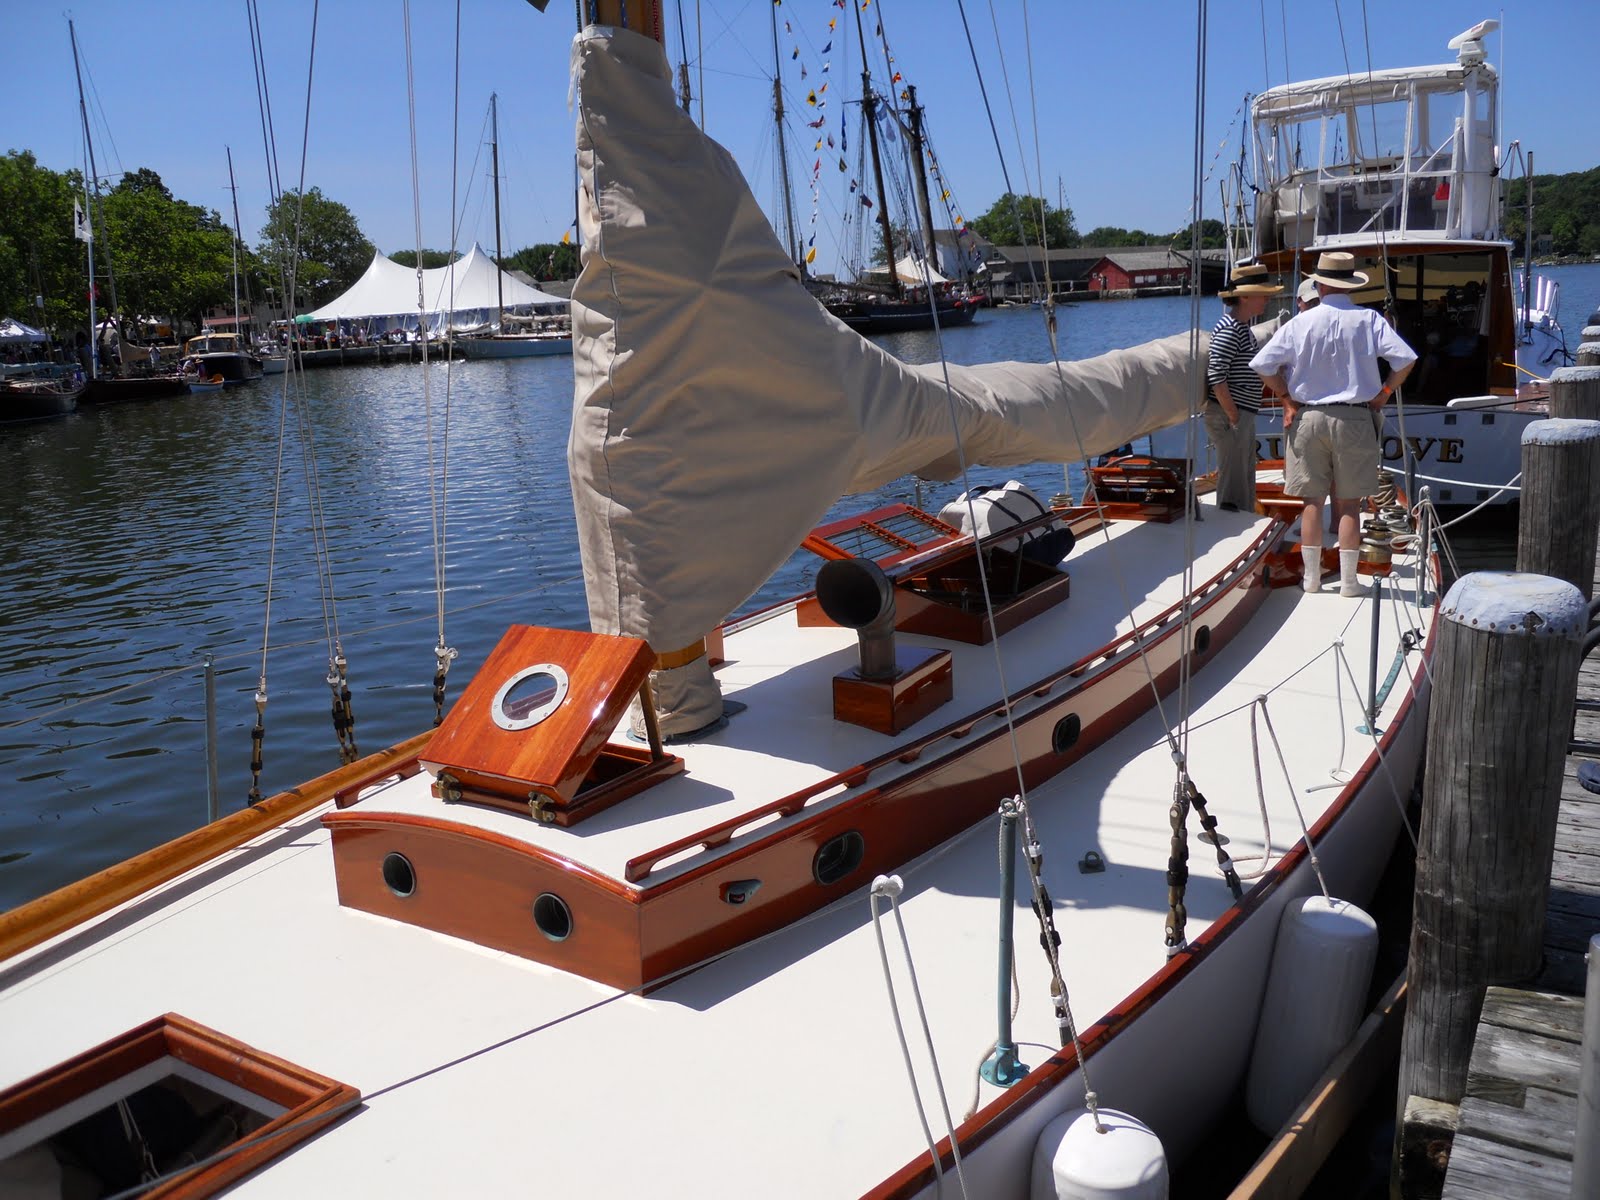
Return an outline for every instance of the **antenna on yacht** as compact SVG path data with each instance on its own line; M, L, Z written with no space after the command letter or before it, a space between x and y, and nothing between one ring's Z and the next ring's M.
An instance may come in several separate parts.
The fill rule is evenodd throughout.
M1484 63L1487 56L1481 39L1500 28L1499 20L1486 19L1451 39L1447 45L1449 49L1456 50L1458 65L1468 68L1476 67Z

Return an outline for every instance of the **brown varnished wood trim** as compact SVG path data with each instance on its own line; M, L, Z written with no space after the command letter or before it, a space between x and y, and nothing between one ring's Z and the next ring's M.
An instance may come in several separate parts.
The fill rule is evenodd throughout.
M346 830L408 828L429 833L442 838L454 838L468 843L493 845L567 877L579 878L630 903L638 903L640 893L611 877L578 862L529 843L466 823L412 814L351 811L325 813L321 822L337 835Z
M942 740L965 738L978 723L1003 714L1007 704L998 701L916 740L798 791L634 857L625 867L625 878L634 884L646 880L657 863L699 845L708 851L725 844L741 829L775 814L789 818L803 809L814 797L840 787L860 787L877 770L891 763L916 761ZM1064 682L1082 677L1094 664L1107 662L1143 639L1149 652L1182 626L1174 619L1182 614L1182 600L1123 635L1012 694L1011 703L1030 697L1045 697ZM1211 603L1242 576L1248 576L1285 529L1283 524L1275 520L1250 546L1195 592Z
M1262 906L1308 857L1305 839L1297 839L1273 867L1270 873L1191 942L1187 951L1173 958L1098 1021L1079 1032L1086 1062L1116 1036L1168 994L1245 920ZM964 1154L976 1149L1063 1082L1078 1068L1078 1058L1071 1045L1062 1049L964 1122L956 1131ZM862 1200L905 1200L930 1184L934 1177L930 1158L921 1154L865 1194ZM1348 811L1364 786L1382 768L1377 751L1373 751L1310 831L1311 841L1317 845ZM1406 694L1390 725L1379 739L1382 753L1388 755L1413 716L1418 696L1414 688ZM1438 616L1436 605L1423 653L1424 661L1431 660ZM942 1163L949 1167L954 1162L948 1136L937 1144ZM1429 568L1436 589L1441 576L1436 557ZM1427 678L1420 667L1416 676L1425 687Z
M244 809L0 915L0 963L179 876L193 868L323 804L397 774L415 773L418 756L425 750L435 731L428 731Z
M470 825L411 814L363 814L358 811L325 814L323 821L332 831L335 875L340 904L523 957L623 990L646 984L639 938L639 894L608 876L530 844ZM547 892L559 898L570 916L568 936L556 941L542 933L535 915L537 901ZM411 894L399 895L385 881L384 864L389 854L403 854L415 874Z
M237 1141L238 1151L215 1163L175 1177L142 1194L170 1199L209 1197L310 1136L359 1104L360 1090L260 1050L175 1013L168 1012L0 1092L0 1134L14 1130L139 1069L169 1056L258 1096L286 1110L253 1133Z

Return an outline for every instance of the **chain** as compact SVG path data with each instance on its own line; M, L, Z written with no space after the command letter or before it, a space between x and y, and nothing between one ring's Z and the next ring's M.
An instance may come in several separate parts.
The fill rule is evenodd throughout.
M252 732L252 756L251 761L252 785L247 799L251 805L260 803L263 798L260 789L260 776L263 765L263 745L265 732L264 715L268 699L264 675L254 696L257 717Z

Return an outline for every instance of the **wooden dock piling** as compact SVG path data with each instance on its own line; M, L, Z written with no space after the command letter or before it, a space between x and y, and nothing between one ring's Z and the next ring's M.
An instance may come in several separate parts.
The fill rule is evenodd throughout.
M1412 1095L1459 1105L1464 1092L1473 1035L1487 985L1527 981L1540 971L1547 889L1582 640L1588 624L1587 603L1575 585L1547 577L1506 571L1466 575L1453 586L1441 606L1430 711L1408 981L1411 996L1402 1041L1397 1113L1401 1119Z
M1553 419L1529 423L1522 436L1522 496L1519 508L1517 571L1560 578L1579 588L1587 600L1593 596L1597 538L1600 534L1600 420Z
M1600 419L1600 365L1579 366L1559 368L1552 374L1550 382L1550 414L1551 418Z
M1576 365L1581 366L1600 365L1600 325L1586 325L1582 331L1576 353Z

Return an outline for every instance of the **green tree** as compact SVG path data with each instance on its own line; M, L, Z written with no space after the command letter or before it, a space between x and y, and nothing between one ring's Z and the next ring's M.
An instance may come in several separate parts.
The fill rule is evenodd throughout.
M41 324L63 336L75 328L87 329L87 264L84 244L73 235L74 200L82 196L82 178L76 171L59 173L40 166L32 152L12 150L0 159L0 315Z
M579 256L578 247L570 243L541 243L523 248L501 260L499 265L505 270L521 270L538 281L567 280L575 278L579 270Z
M285 281L277 286L283 291L293 266L297 307L305 308L335 296L353 284L367 270L375 251L348 207L323 195L315 186L301 195L292 189L284 191L277 202L270 205L257 250L272 272ZM294 255L298 229L299 260Z
M1550 231L1552 236L1552 250L1559 255L1569 255L1577 253L1581 231L1579 226L1571 212L1560 212L1551 223Z
M422 265L424 269L433 269L448 265L460 257L459 253L454 254L450 252L431 249L424 249L421 253ZM418 253L414 250L407 249L393 252L388 257L393 261L405 267L413 269L417 266Z
M870 227L871 247L870 264L875 267L884 267L887 263L882 234L882 225L874 219ZM909 253L909 235L907 226L903 223L890 221L890 235L896 250L897 260Z
M114 272L118 304L122 317L159 316L198 323L206 309L229 302L232 294L233 231L223 223L218 213L175 199L154 170L143 168L128 174L103 198L104 257L108 271Z
M1082 243L1075 226L1073 213L1070 207L1055 207L1037 197L1006 193L985 214L969 223L971 228L992 243L1006 246L1047 244L1052 248L1070 248Z

